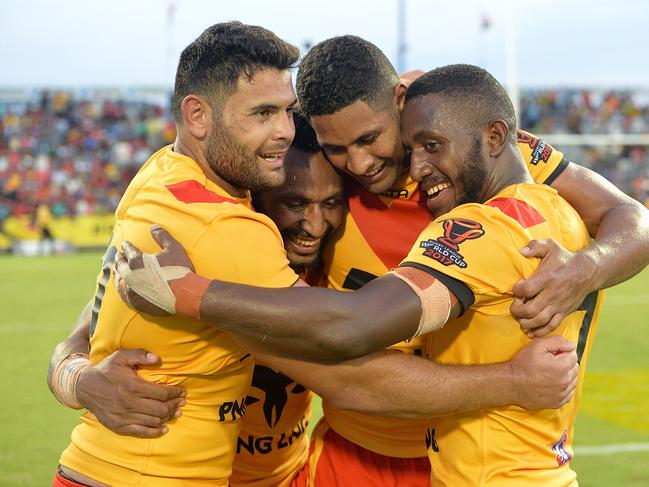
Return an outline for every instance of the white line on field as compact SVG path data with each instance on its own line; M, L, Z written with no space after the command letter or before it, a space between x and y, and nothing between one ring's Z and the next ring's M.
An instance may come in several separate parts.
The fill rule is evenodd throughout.
M605 455L613 453L632 452L638 452L649 451L649 443L624 443L622 444L599 445L593 446L575 446L574 451L576 455L581 455L585 456L592 455Z

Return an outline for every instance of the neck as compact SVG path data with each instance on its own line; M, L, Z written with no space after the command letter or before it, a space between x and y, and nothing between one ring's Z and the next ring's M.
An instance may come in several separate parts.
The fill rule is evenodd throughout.
M535 183L529 172L520 154L512 150L503 154L495 164L484 193L483 202L492 198L505 188L514 184Z
M247 192L245 189L234 186L222 178L213 170L206 157L204 147L201 141L191 139L187 137L183 137L181 134L182 129L179 129L178 134L175 140L173 148L174 152L184 155L192 159L201 169L207 178L216 184L228 193L233 196L242 198L246 196Z

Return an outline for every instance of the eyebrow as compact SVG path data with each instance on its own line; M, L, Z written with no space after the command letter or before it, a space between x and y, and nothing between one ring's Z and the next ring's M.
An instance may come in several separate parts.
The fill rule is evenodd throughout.
M268 110L277 110L279 109L283 106L281 105L267 103L263 103L261 104L251 108L251 111ZM297 98L294 98L292 102L288 105L288 108L294 108L297 104Z

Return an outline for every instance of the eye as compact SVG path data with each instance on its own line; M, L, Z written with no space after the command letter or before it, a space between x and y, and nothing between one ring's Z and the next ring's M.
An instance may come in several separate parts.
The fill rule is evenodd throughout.
M438 142L428 142L424 144L424 149L428 152L436 152L436 149L437 151L439 145Z
M346 150L345 149L344 147L338 146L324 146L322 148L325 153L329 155L337 155L344 154Z
M332 198L334 199L329 199L324 201L322 204L323 207L327 209L332 209L330 210L336 209L341 206L342 202L341 200L337 198Z
M304 210L305 206L306 208L306 203L303 201L289 201L284 203L286 208L292 211L299 211Z
M358 144L361 145L370 145L374 143L378 137L378 134L371 134L358 140Z

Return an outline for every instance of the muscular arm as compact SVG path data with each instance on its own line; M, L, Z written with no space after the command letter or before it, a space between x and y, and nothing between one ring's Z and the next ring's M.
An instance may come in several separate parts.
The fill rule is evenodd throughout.
M329 401L337 408L387 416L410 418L427 418L510 404L515 404L530 409L559 407L570 399L578 374L574 345L556 336L548 339L538 339L524 349L510 362L480 366L457 366L443 365L393 350L383 351L337 364L321 364L265 355L262 348L251 342L242 343L266 363L314 391Z
M138 376L136 368L140 365L152 365L159 361L158 357L142 349L117 350L97 364L87 367L81 374L76 385L76 395L80 403L94 414L101 423L116 433L140 437L156 437L166 433L167 429L163 424L179 414L178 408L184 404L184 389L174 386L163 386L145 381ZM91 307L90 303L84 307L70 336L56 346L50 361L47 380L50 390L54 393L52 386L53 373L59 363L69 355L75 353L89 353Z
M516 284L513 290L517 298L511 308L512 314L518 318L523 328L529 330L532 336L541 336L555 329L566 315L576 309L591 291L612 286L629 278L644 268L649 262L649 210L638 202L624 194L604 178L589 169L570 163L551 185L577 210L594 239L590 245L577 252L571 253L552 241L532 241L524 251L524 255L543 258L539 268L531 277Z

